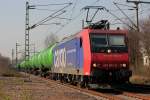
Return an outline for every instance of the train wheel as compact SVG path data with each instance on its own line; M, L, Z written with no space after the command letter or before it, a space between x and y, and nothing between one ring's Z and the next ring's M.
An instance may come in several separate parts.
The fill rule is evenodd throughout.
M85 88L86 87L86 83L84 77L85 76L81 76L79 79L78 84L77 85L81 88Z
M80 81L82 82L79 82L79 87L81 88L85 88L86 86L85 82L84 81Z

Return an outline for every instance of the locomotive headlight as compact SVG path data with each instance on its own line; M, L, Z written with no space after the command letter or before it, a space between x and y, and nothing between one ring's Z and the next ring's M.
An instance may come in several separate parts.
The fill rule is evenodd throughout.
M122 64L123 68L124 67L128 66L126 64Z
M106 51L109 53L111 53L111 50L109 49Z
M96 67L96 63L95 64L94 62L93 67Z

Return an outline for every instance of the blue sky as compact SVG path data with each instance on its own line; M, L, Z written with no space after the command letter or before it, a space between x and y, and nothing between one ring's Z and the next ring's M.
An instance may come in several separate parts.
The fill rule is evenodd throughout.
M46 23L52 23L57 22L62 24L60 25L56 25L52 24L48 25L42 25L30 31L30 37L31 41L29 41L33 44L34 42L37 50L41 50L44 46L44 41L46 37L47 36L52 33L56 34L60 39L64 37L77 32L81 30L81 20L85 18L85 11L81 10L84 6L90 5L94 6L95 5L100 6L104 6L112 12L119 17L124 18L124 16L119 12L115 6L114 7L113 1L121 3L126 4L125 0L29 0L30 4L33 5L40 5L62 3L72 2L74 4L73 5L67 8L65 13L59 17L61 17L70 18L75 20L70 21L66 20L55 19L48 22ZM11 57L11 48L15 49L15 43L17 42L23 45L19 47L19 51L24 49L23 43L24 45L25 15L25 4L26 0L0 0L0 23L1 21L0 28L0 35L1 33L0 40L0 53L5 56ZM50 6L46 7L35 7L38 9L30 10L30 25L32 25L54 12L51 11L46 11L36 10L39 9L43 9L56 10L61 8L64 6ZM109 14L104 11L100 12L95 19L96 20L105 19L109 19L110 22L115 23L120 23L119 21L115 20L117 18L115 18ZM140 17L141 19L147 17L150 13L147 11L150 10L150 9L149 5L148 5L142 4L144 5L140 5ZM135 20L135 11L123 10L134 20ZM123 26L120 24L111 27L114 28L117 26ZM120 6L123 9L127 9L126 7ZM134 5L132 4L127 4L132 6ZM65 26L62 28L63 24Z

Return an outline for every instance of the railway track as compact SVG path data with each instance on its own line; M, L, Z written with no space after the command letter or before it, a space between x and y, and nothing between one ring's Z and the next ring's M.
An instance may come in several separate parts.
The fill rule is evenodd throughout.
M142 100L150 100L150 97L137 94L128 92L123 92L123 95L130 97L136 98Z
M47 82L47 83L60 85L66 87L64 88L72 89L81 93L94 97L99 100L123 100L118 97L112 96L107 94L101 93L94 91L86 89L79 88L79 87L68 84L60 83L62 82L52 80L45 78L38 77L34 76L31 77L41 78L40 79L42 80Z
M149 96L145 96L137 93L128 92L117 89L114 90L121 93L118 94L114 94L113 91L110 93L105 92L101 91L102 92L95 90L90 90L86 88L87 89L83 89L76 86L74 86L70 84L66 84L62 83L59 81L50 80L50 79L37 76L31 75L30 73L30 77L38 78L39 79L44 81L49 84L56 84L62 86L66 87L64 88L72 89L81 93L84 94L94 97L99 100L150 100L150 97Z
M114 89L122 92L122 95L124 95L136 98L144 100L150 100L150 90L150 86L143 85L133 84L125 84L123 85L119 85L114 87ZM146 96L146 94L149 94L149 95Z

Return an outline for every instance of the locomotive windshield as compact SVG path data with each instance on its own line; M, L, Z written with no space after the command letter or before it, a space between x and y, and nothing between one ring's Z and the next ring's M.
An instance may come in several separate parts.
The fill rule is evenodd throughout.
M109 45L112 46L125 46L125 36L123 35L109 35Z
M107 44L108 40L107 42L107 36L105 35L94 35L94 33L91 37L91 42L93 46L98 46L96 47L103 46L107 46L108 42Z
M121 35L115 34L112 35L108 34L110 35L106 34L92 34L94 33L90 34L91 47L91 51L94 52L98 52L96 53L101 52L107 52L108 49L111 49L113 53L114 52L127 52L127 47L125 41L126 37L125 39L125 35Z

